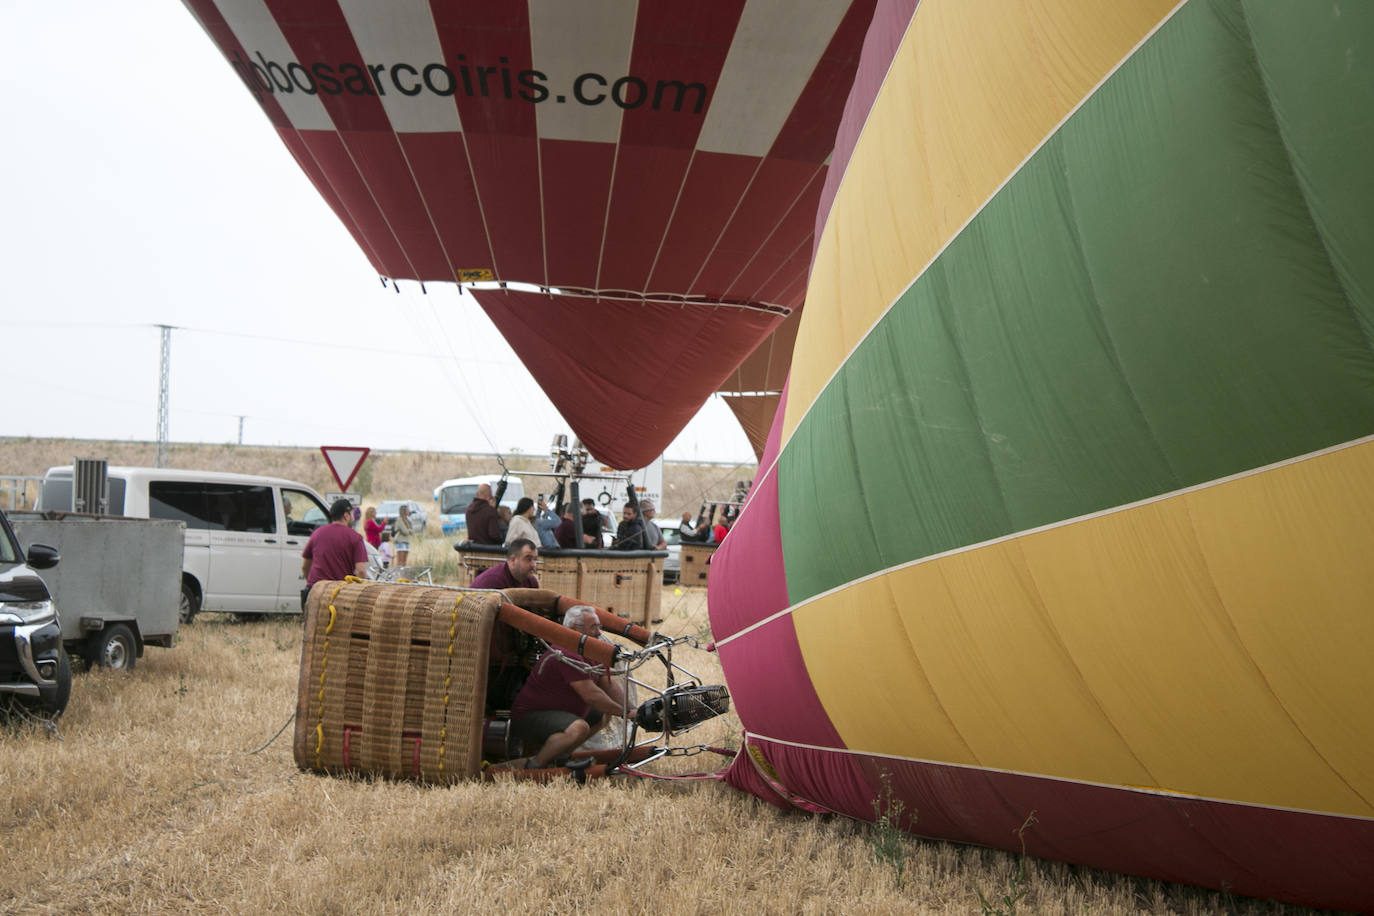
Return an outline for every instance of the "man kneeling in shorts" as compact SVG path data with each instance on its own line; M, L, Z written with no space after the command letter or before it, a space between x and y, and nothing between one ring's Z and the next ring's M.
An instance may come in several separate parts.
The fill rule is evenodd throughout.
M525 748L539 747L538 751L526 764L526 768L542 768L569 754L605 725L609 717L623 714L625 700L622 685L611 678L607 668L590 662L581 656L558 647L552 647L537 659L532 672L512 704L512 734L524 742ZM568 609L562 624L591 638L600 638L601 629L595 610L583 604Z

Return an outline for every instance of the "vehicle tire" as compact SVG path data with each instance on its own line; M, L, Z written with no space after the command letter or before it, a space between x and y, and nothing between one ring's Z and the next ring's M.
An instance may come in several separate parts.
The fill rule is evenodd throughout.
M90 664L117 670L133 670L136 664L137 645L133 632L125 624L112 624L94 638L91 652L88 658Z
M200 608L200 599L194 588L189 581L183 580L181 587L181 593L179 615L180 623L184 625L192 623Z

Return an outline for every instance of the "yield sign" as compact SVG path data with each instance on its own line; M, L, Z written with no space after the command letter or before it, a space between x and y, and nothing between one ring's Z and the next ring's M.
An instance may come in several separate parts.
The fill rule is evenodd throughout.
M363 462L370 452L369 448L322 446L320 449L329 468L341 490L346 491Z

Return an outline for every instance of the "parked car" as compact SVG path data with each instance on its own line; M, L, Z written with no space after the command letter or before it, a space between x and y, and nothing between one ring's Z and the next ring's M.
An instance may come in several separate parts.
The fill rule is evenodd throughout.
M681 561L681 544L679 528L675 526L660 526L661 532L666 543L668 555L664 562L664 584L675 583L680 579Z
M56 717L65 709L70 695L72 676L70 660L63 647L57 610L46 585L36 570L53 568L59 561L59 553L49 545L33 544L25 553L4 512L0 510L0 700L11 700L41 716Z
M210 471L125 467L108 467L108 514L138 518L171 519L185 522L180 620L187 623L199 610L243 613L300 613L301 553L313 530L328 521L324 499L307 485L283 479ZM73 493L73 468L67 465L46 471L36 510L71 511Z
M376 518L379 523L390 526L393 520L398 517L402 505L408 506L410 519L417 533L423 534L427 523L427 511L421 503L413 500L388 500L380 503L377 508Z

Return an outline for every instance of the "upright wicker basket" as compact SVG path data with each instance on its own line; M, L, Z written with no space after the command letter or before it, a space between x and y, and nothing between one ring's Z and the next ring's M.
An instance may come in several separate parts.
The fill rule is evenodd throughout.
M683 543L680 550L680 564L679 583L683 586L695 586L706 587L709 575L709 563L718 545L693 544Z
M334 774L358 773L444 784L480 774L487 671L492 629L501 604L498 594L372 582L317 582L307 601L293 750L296 763L303 769Z
M541 553L541 565L537 572L541 587L567 595L577 595L588 603L601 607L646 627L661 619L661 593L665 552L637 551L574 551L546 550ZM460 585L467 586L484 570L505 561L504 548L466 545L459 551L462 574Z

